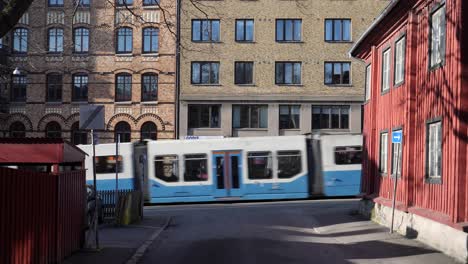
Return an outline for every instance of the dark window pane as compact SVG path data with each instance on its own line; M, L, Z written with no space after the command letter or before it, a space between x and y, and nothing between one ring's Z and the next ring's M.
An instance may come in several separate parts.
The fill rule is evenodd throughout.
M99 174L104 174L115 173L116 171L117 162L118 162L118 171L119 173L123 172L123 160L122 156L117 156L118 161L116 162L116 157L114 156L97 156L96 158L95 156L96 166L96 173Z
M341 129L348 129L349 127L349 107L342 107L341 110Z
M142 125L141 130L141 140L149 139L152 140L156 140L157 138L157 125L152 122L146 122Z
M282 179L287 178L291 178L299 174L302 170L302 162L301 155L300 151L280 151L277 156L278 166L278 178Z
M340 84L341 82L341 65L342 67L341 63L334 63L333 68L333 77L332 75L333 80L333 84Z
M249 153L248 156L248 175L249 179L271 179L272 177L272 167L273 169L272 161L271 152L255 152L253 153Z
M335 164L339 165L360 164L361 164L362 160L362 147L358 146L348 146L344 147L336 147L335 150L334 154L335 158Z
M342 84L350 84L350 64L348 63L343 63L342 68L342 73L343 75L342 80Z
M330 128L330 115L331 109L327 107L328 108L323 107L321 110L321 112L320 125L321 129L326 129Z
M201 82L200 77L200 63L192 63L192 83L197 84Z
M184 181L189 182L206 181L208 180L207 165L207 158L206 154L198 154L196 155L186 155L184 156L185 162Z
M46 137L49 138L61 138L62 136L61 126L56 122L55 123L54 121L47 124L45 130L46 128Z
M334 107L331 110L331 128L336 129L340 128L340 108Z
M166 182L178 182L179 180L179 164L177 156L173 155L169 156L156 156L155 159L155 177Z
M115 125L115 130L114 139L116 143L118 139L118 137L120 137L120 142L124 143L125 142L131 142L131 128L129 124L123 121L120 122Z
M312 110L312 129L321 129L321 108L319 107L313 107Z
M332 75L333 77L333 64L331 63L325 63L325 83L328 84L332 84L333 82Z

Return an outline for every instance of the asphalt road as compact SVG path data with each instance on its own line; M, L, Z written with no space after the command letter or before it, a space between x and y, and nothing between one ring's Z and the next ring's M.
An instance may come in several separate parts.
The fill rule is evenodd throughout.
M151 246L143 258L142 263L199 264L220 263L233 264L250 263L254 264L266 263L270 264L283 263L420 263L428 264L435 263L455 263L452 259L414 240L407 239L397 234L389 234L387 229L353 214L357 206L357 200L328 200L324 201L313 201L231 204L190 205L174 206L147 207L145 211L146 215L158 215L171 216L172 220L170 225Z

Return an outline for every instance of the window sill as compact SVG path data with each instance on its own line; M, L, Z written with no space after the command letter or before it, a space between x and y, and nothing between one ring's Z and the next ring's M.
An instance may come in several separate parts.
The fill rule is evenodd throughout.
M132 101L120 101L118 102L114 102L115 105L132 105Z
M306 42L302 41L278 41L277 39L276 43L283 44L303 44Z
M351 44L355 42L351 41L329 41L325 40L326 43L335 44Z
M236 40L235 42L239 44L255 44L258 42L252 41L246 41Z
M143 101L139 103L142 105L157 105L158 103L158 101Z
M45 105L48 106L58 106L63 104L63 102L45 102Z
M192 40L193 43L204 44L221 44L224 42L218 41L196 41Z
M382 91L381 92L381 96L382 96L389 93L390 92L390 88L386 89L388 90Z
M349 87L353 87L353 85L351 84L324 84L327 86L333 88L338 88L343 87L344 89L344 87L348 88Z
M28 103L25 101L10 101L10 105L15 106L24 106Z
M142 5L142 9L145 10L158 10L160 9L158 5Z
M280 130L285 131L301 131L301 129L299 128L292 128L294 129L290 128L280 128Z
M159 53L142 53L141 56L146 57L159 57Z
M405 83L404 79L403 81L399 82L400 83L395 83L393 86L394 89L398 88L404 85Z
M87 105L90 103L87 101L72 101L71 104L74 105Z
M120 57L132 57L134 56L133 53L116 53L115 56Z
M302 87L305 85L301 84L276 84L276 86L280 86L282 87L286 86L297 87Z
M268 131L268 128L233 128L234 130L241 131Z
M425 182L427 184L442 184L442 180L441 177L427 177L426 175Z
M194 86L207 86L220 87L223 85L219 84L191 84Z
M256 84L235 84L236 86L245 87L256 87Z
M211 128L205 127L193 127L191 128L187 128L190 130L206 131L217 131L221 129L220 127L216 128L212 127Z
M332 128L328 128L320 129L312 128L313 131L330 132L350 132L350 131L349 127L348 129L335 128L337 129Z

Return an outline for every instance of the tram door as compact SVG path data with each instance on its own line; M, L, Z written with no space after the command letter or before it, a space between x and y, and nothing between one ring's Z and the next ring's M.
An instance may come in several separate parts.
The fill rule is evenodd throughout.
M213 154L213 170L215 190L215 197L238 197L242 196L242 164L241 151L214 151Z

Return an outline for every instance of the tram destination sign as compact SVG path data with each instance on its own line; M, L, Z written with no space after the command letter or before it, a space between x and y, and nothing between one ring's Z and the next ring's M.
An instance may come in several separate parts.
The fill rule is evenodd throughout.
M103 105L84 105L80 106L80 116L79 125L80 129L87 130L101 130L105 128L104 125L104 113L105 113Z

